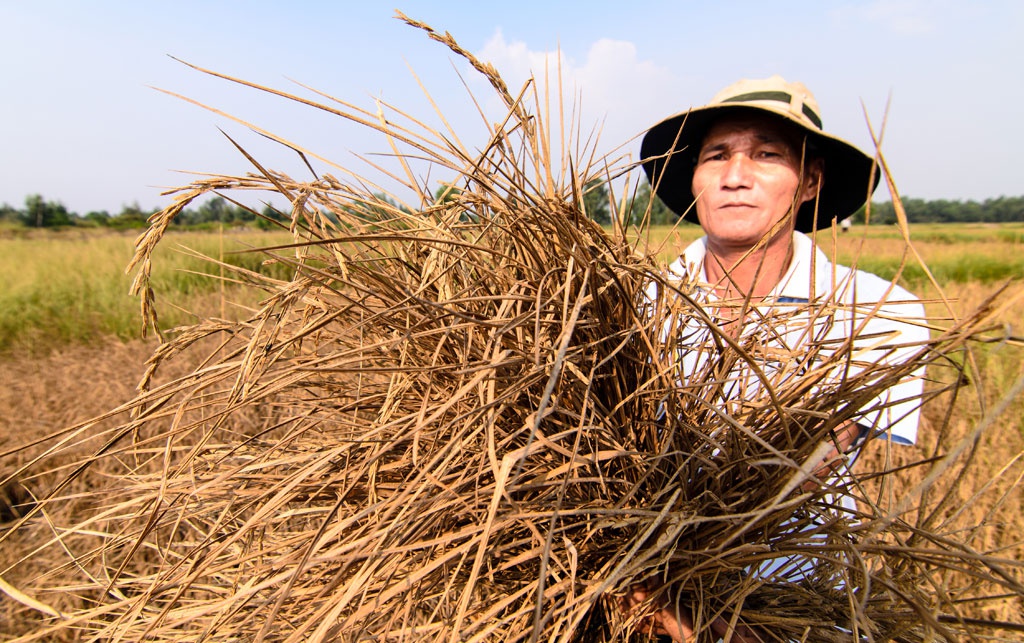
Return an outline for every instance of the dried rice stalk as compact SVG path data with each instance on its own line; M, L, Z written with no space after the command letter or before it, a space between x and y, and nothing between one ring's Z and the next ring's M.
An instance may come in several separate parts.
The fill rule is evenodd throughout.
M722 349L702 372L679 374L679 337L662 329L706 314L620 231L610 236L582 212L582 185L617 172L567 157L553 163L545 124L528 110L524 96L540 102L531 84L514 97L494 71L420 23L413 23L470 60L503 98L509 111L479 154L458 146L456 136L418 129L395 115L384 119L338 100L326 105L259 87L380 130L401 154L423 157L457 177L440 203L409 174L421 201L412 212L329 175L304 183L260 167L254 176L205 178L183 189L173 205L154 216L133 263L148 325L158 327L148 280L153 249L179 210L212 191L267 190L287 197L294 244L259 250L295 270L288 282L238 270L235 277L267 292L263 307L243 323L209 321L176 331L158 351L127 423L97 434L87 424L65 432L48 457L86 438L106 441L2 540L21 529L51 529L51 535L29 559L58 552L64 562L13 597L47 615L24 641L82 632L89 640L261 640L546 641L643 639L638 614L625 616L614 599L635 582L655 580L693 608L702 633L717 615L763 629L772 640L851 640L850 629L869 640L958 640L991 625L960 618L965 600L984 600L984 592L1023 595L1017 562L973 550L953 534L911 523L864 494L856 481L808 491L800 490L831 431L882 390L922 365L938 370L985 325L986 310L937 333L906 365L867 364L845 379L828 376L852 357L851 347L806 346L819 367L787 377L767 376L761 393L737 408L721 398L718 366L752 360L776 320L740 341L712 326ZM210 337L222 338L208 360L189 376L155 387L149 377L162 362ZM59 515L80 475L100 470L111 482L92 491L90 515ZM791 554L816 560L815 572L804 579L795 567L769 584L749 575L750 568ZM833 492L852 493L862 499L860 520L828 518ZM660 298L648 299L651 283L660 285Z

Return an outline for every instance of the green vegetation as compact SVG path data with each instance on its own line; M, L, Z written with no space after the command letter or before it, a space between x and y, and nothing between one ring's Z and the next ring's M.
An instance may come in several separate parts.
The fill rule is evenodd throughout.
M68 211L62 203L44 199L40 194L26 196L24 209L19 209L6 204L0 205L0 224L20 226L28 228L60 228L67 227L90 228L108 228L118 230L145 228L148 224L148 219L157 210L145 210L136 203L125 205L119 214L112 215L106 211L92 211L82 215ZM274 223L284 221L286 217L269 205L264 206L260 212L245 206L234 204L219 196L203 201L197 209L184 209L174 221L176 226L200 229L210 229L220 225L244 226L251 225L264 229L274 228Z
M0 277L5 285L0 291L0 353L18 348L41 354L66 343L89 343L105 335L126 339L140 336L139 300L129 295L130 277L123 272L133 253L133 234L92 230L34 231L10 227L0 240ZM202 259L196 253L277 278L288 279L291 270L285 264L266 261L266 255L245 249L289 243L290 235L226 227L224 234L173 230L158 252L153 281L163 328L169 328L194 319L187 311L210 316L237 316L255 301L239 301L243 290L219 279L221 271L217 263ZM935 225L912 226L912 242L940 284L992 284L1024 276L1024 225ZM891 226L855 226L851 232L837 235L833 251L831 230L818 235L822 248L841 263L856 266L891 280L897 274L904 256L904 245L898 230ZM670 262L685 244L701 235L699 226L652 226L643 244ZM922 267L908 254L899 282L921 293L929 283Z
M1024 226L1017 224L919 224L911 226L911 242L940 285L976 283L986 285L1024 277L1024 254L1020 253L1024 232ZM852 265L890 280L900 273L900 282L914 290L927 285L929 280L923 267L905 249L902 237L896 228L884 226L856 226L851 233L839 235L834 256L841 264ZM819 240L823 247L831 248L831 233L821 233Z
M910 223L922 224L931 223L997 223L1024 222L1024 197L1010 197L1002 196L978 202L971 200L966 201L941 199L937 200L926 200L904 196L900 199ZM873 224L895 224L897 219L892 202L876 202L871 205L870 219ZM854 215L854 222L864 223L865 209L863 208Z
M124 271L134 251L134 237L130 235L87 231L67 231L0 239L0 277L5 285L0 291L0 352L18 349L40 354L67 343L88 343L107 335L126 339L140 336L141 326L138 299L129 295L131 279ZM238 316L238 306L252 305L254 301L236 301L241 290L219 280L220 266L182 249L186 247L215 259L219 257L223 240L223 262L279 277L288 277L288 268L281 264L264 264L265 256L244 249L276 242L273 238L258 232L230 233L223 235L189 232L171 232L154 265L154 287L164 329L192 320L188 311L206 315Z
M928 263L933 275L940 284L978 282L986 284L1024 276L1024 256L1004 257L979 254L964 254L956 257L950 257L940 262ZM900 257L870 256L866 255L859 258L857 267L887 279L893 279L900 269ZM904 267L900 275L900 281L910 287L921 286L929 282L923 267L913 262Z

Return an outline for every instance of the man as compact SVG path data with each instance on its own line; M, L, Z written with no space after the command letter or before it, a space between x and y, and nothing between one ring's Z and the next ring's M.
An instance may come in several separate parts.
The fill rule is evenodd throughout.
M816 100L803 85L774 77L763 80L743 80L718 93L709 104L671 117L651 128L642 142L643 167L655 192L680 217L697 220L707 235L688 247L670 269L680 279L697 284L695 297L721 331L738 339L769 328L771 359L765 358L756 372L743 362L722 382L715 381L717 403L742 405L766 387L779 384L798 370L810 368L844 345L857 350L861 362L901 363L928 339L922 306L910 293L873 275L831 264L806 234L848 217L867 201L879 179L873 158L846 142L824 132ZM915 441L922 379L918 375L897 383L834 431L830 451L803 488L837 474L860 439L870 432L907 445ZM703 372L715 349L709 347L707 324L693 318L671 331L683 334L681 364L683 387ZM654 629L679 641L691 640L693 624L686 608L664 607L654 619ZM729 630L721 618L711 625L716 635L736 641L758 641L758 634L749 629ZM748 573L770 579L782 569L793 579L793 561L768 562ZM648 598L647 588L639 587L624 603L631 609ZM838 505L855 510L854 500L844 495Z

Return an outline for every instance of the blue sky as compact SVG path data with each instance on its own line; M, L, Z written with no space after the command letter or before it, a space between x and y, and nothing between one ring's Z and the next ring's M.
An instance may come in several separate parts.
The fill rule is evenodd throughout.
M248 80L300 92L293 79L371 110L378 98L436 123L416 79L420 80L470 144L482 128L459 74L487 107L488 87L448 51L392 17L395 8L454 35L463 47L492 62L515 88L560 50L564 85L581 98L584 129L601 124L602 152L624 144L634 155L640 144L633 138L662 117L707 101L718 89L740 78L779 75L808 84L821 105L826 129L866 148L871 145L862 105L877 127L890 103L883 149L902 194L925 198L975 199L1024 195L1024 128L1017 113L1024 104L1024 3L1014 0L969 3L946 0L663 2L538 2L493 3L428 0L376 2L197 2L93 2L0 0L0 202L21 207L27 194L39 193L82 214L135 202L146 208L167 205L160 188L188 183L188 172L241 173L250 168L217 128L231 135L267 165L299 175L295 158L244 127L152 88L158 87L187 95L303 144L346 167L374 176L355 156L388 151L380 136L193 71L169 56Z

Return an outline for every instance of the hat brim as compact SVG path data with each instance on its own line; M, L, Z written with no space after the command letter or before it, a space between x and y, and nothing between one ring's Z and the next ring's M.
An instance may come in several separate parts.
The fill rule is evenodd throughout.
M768 114L798 127L809 136L809 142L823 161L824 173L818 200L812 200L802 204L796 216L795 229L805 233L824 228L851 215L867 202L880 180L880 171L872 158L850 143L822 132L813 130L777 111L760 107L723 104L692 109L675 115L655 125L645 134L641 146L642 165L653 190L672 211L686 220L697 222L692 189L692 179L699 149L706 133L715 121L725 115Z

